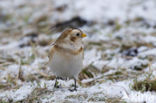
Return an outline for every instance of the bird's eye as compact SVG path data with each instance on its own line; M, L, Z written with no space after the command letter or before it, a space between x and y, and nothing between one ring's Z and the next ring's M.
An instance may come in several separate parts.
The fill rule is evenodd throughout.
M80 33L77 33L76 36L80 36Z

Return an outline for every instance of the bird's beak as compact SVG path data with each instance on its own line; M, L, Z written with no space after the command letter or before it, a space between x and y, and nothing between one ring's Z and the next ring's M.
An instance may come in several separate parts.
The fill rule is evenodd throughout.
M82 36L83 38L87 36L87 35L83 33Z

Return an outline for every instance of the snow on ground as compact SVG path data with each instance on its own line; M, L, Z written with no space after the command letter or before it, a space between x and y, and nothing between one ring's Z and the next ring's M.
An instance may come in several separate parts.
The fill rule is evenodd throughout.
M0 67L0 102L24 102L28 103L33 102L52 103L50 102L61 103L65 102L74 103L102 102L109 103L156 103L156 91L136 91L133 87L135 79L143 80L150 76L150 78L155 80L156 72L156 17L155 19L156 11L156 4L155 0L104 0L95 0L97 1L83 0L76 1L70 0L58 0L60 1L52 0L1 0L0 3ZM87 25L80 28L89 35L84 40L85 47L84 58L84 68L86 71L81 73L79 78L78 91L72 92L68 90L73 84L73 80L59 80L60 88L53 88L55 80L54 82L53 72L52 74L46 64L48 60L47 55L49 46L58 36L61 32L53 33L49 33L46 31L49 26L64 21L69 20L75 16L79 16L85 20L95 22L91 25Z

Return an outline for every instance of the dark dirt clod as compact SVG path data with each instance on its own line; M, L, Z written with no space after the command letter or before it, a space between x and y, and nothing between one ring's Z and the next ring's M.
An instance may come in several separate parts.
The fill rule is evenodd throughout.
M122 54L125 56L130 56L134 57L138 55L138 49L136 48L131 48L127 50L124 50Z
M70 27L74 28L78 28L88 24L90 22L78 16L75 17L74 17L71 19L70 20L58 23L51 27L51 31L61 31L65 29L66 28L72 28Z

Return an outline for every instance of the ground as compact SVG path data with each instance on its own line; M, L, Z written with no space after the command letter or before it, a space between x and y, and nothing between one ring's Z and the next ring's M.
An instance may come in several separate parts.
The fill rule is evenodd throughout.
M88 0L58 0L1 0L0 3L0 103L10 103L14 102L31 103L37 102L46 103L96 103L156 103L156 27L156 4L155 0L98 0L94 1ZM82 71L79 76L78 83L78 90L73 92L67 90L73 86L73 80L59 80L60 88L53 88L55 80L55 77L47 65L48 59L48 53L50 46L65 28L71 26L79 28L87 34L87 37L83 40L85 45L84 60L84 66Z

